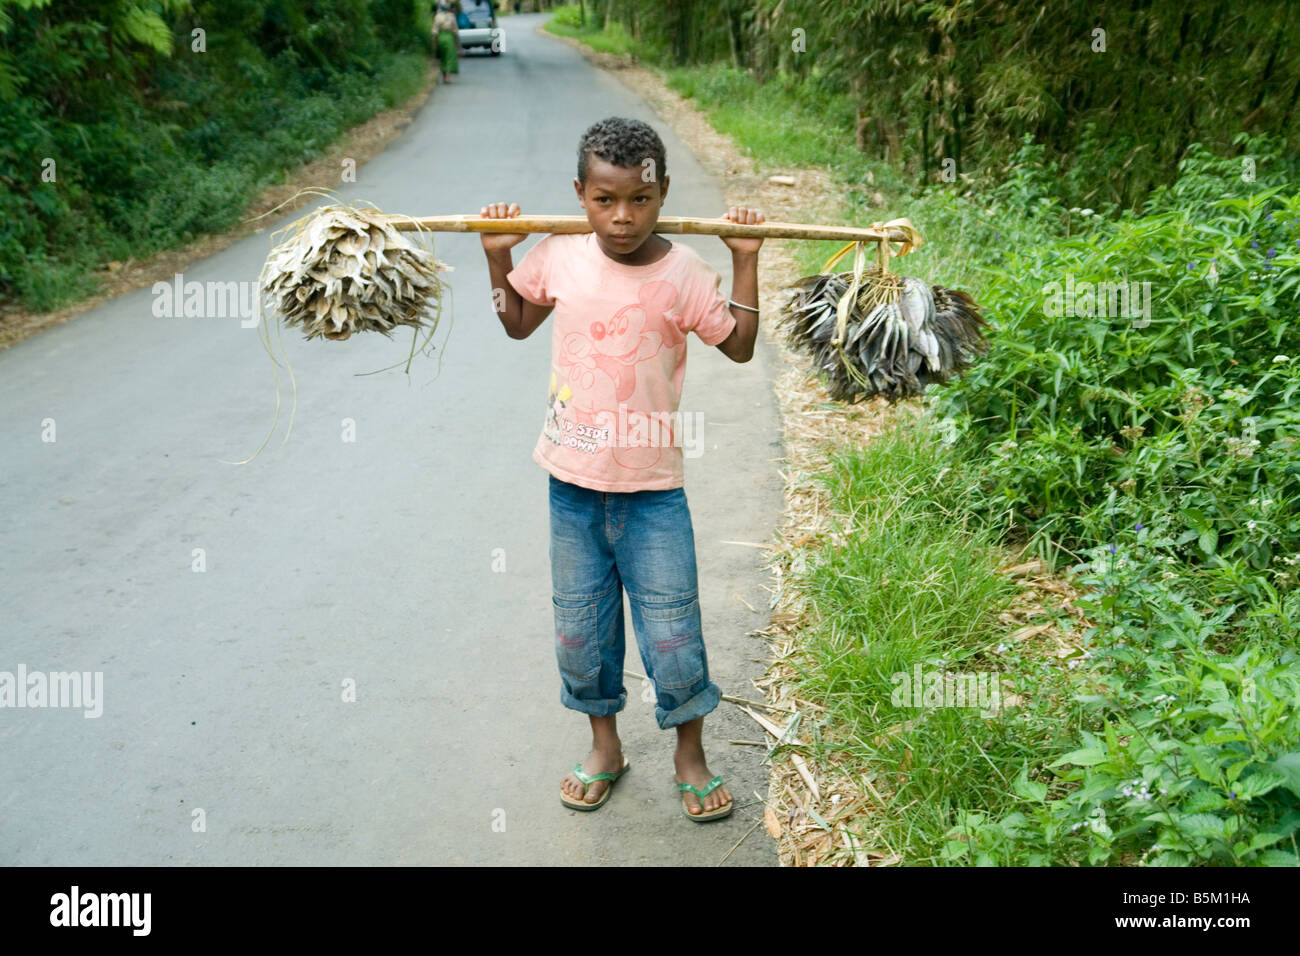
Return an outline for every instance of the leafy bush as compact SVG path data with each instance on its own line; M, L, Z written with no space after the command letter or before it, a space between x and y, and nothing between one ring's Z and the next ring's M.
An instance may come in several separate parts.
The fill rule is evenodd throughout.
M556 9L553 14L550 22L561 27L578 28L584 26L583 12L576 4L563 6Z
M1078 581L1090 590L1082 605L1099 623L1088 632L1090 667L1077 698L1097 732L1082 730L1074 746L1031 781L1027 764L1015 786L1023 805L999 818L979 810L958 812L946 854L950 859L999 864L1300 865L1296 833L1300 824L1300 664L1293 646L1276 654L1257 643L1232 656L1216 652L1212 646L1231 609L1204 607L1166 581L1169 541L1148 540L1145 530L1129 546L1097 547Z
M963 450L982 464L982 510L1030 537L1046 557L1110 538L1118 528L1170 518L1181 557L1216 569L1241 561L1256 571L1277 567L1278 560L1300 551L1300 335L1300 196L1274 187L1243 197L1223 198L1096 227L1081 235L1018 251L1006 266L994 269L980 297L996 325L995 357L934 398L937 411L962 423ZM1134 295L1127 315L1113 314L1122 297L1067 294L1106 281L1123 283L1125 293L1150 289L1150 310ZM1056 305L1080 314L1050 315Z
M967 800L954 814L944 858L981 864L1300 865L1296 833L1300 823L1300 666L1297 655L1300 555L1300 334L1300 197L1269 160L1270 144L1244 141L1258 159L1256 179L1242 178L1243 162L1190 147L1179 180L1153 193L1142 214L1065 220L1069 236L1049 238L990 268L980 296L998 328L988 362L931 399L936 414L948 418L960 464L954 471L974 510L1050 558L1087 555L1073 570L1084 595L1077 603L1095 624L1084 636L1088 652L1078 665L1069 743L1024 764L1014 786L1017 805ZM1073 284L1119 281L1151 283L1152 307L1119 315L1064 292ZM1042 184L1012 177L992 192L1027 214ZM1050 237L1059 212L1043 204L1043 233ZM1053 306L1072 302L1075 314L1061 314Z
M428 10L412 0L229 0L222 2L171 0L142 6L0 2L0 205L0 300L16 299L37 310L50 310L94 290L94 266L103 261L143 256L233 224L256 191L289 167L314 157L347 128L415 93L428 66ZM192 53L190 30L204 26L208 53Z

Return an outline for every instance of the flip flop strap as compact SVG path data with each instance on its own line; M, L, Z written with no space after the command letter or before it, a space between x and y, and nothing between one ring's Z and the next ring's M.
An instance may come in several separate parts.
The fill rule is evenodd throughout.
M704 798L719 786L722 782L722 777L717 775L708 785L706 789L702 792L694 786L685 782L678 783L679 792L689 790L700 798Z
M576 777L585 785L589 785L594 782L601 780L612 780L617 778L619 774L616 772L605 772L593 774L588 774L583 771L580 763L575 765L573 772Z

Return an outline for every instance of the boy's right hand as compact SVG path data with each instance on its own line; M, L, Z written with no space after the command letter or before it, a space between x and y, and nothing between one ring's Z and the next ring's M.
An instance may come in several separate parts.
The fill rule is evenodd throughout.
M485 232L480 234L483 247L486 252L490 252L508 249L527 239L527 233L491 233ZM480 218L491 219L501 219L519 217L521 208L516 203L495 203L481 208Z

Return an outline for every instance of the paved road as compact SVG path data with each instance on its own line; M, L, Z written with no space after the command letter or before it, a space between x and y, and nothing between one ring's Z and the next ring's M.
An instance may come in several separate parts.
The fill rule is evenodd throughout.
M760 750L726 743L760 736L748 718L726 703L705 724L712 763L743 805L729 822L701 826L682 819L672 777L672 733L659 730L635 680L621 726L633 768L598 814L569 812L557 800L558 782L589 745L586 719L560 706L550 606L546 475L529 457L542 423L549 367L549 325L524 343L507 339L492 312L485 263L477 236L439 236L438 256L454 266L455 320L440 370L427 360L411 375L354 376L403 359L410 340L355 339L345 344L284 339L301 389L294 434L243 468L218 463L250 454L266 433L274 406L270 364L254 333L232 318L155 318L151 290L132 293L0 354L0 670L103 672L102 716L89 720L77 709L0 709L0 863L33 865L256 864L715 864L752 824L767 786ZM572 191L577 137L590 122L612 113L644 118L665 136L673 185L665 215L713 215L725 208L720 191L647 106L567 46L531 32L539 17L510 18L507 55L464 57L458 83L437 90L401 137L340 193L411 214L474 212L487 201L518 201L526 212L579 213ZM766 541L780 514L779 430L764 344L752 364L736 365L692 337L683 411L705 410L705 455L686 461L711 670L724 691L751 697L764 645L745 633L766 622L761 552L729 541ZM253 280L270 246L263 233L192 266L186 281ZM727 865L776 865L775 846L760 826ZM726 248L716 239L690 238L691 243L730 281ZM355 420L356 441L342 441L342 420ZM346 680L356 681L356 702L341 700ZM194 549L203 549L206 571L193 571ZM630 634L628 668L642 671Z

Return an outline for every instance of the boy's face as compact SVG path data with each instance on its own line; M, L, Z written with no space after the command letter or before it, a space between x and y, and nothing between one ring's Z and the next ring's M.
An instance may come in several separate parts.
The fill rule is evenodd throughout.
M585 210L602 249L612 259L633 264L658 250L642 249L646 240L651 236L668 190L669 176L664 176L660 182L652 161L642 166L621 167L595 156L589 156L585 188L575 177L574 184L580 203Z

